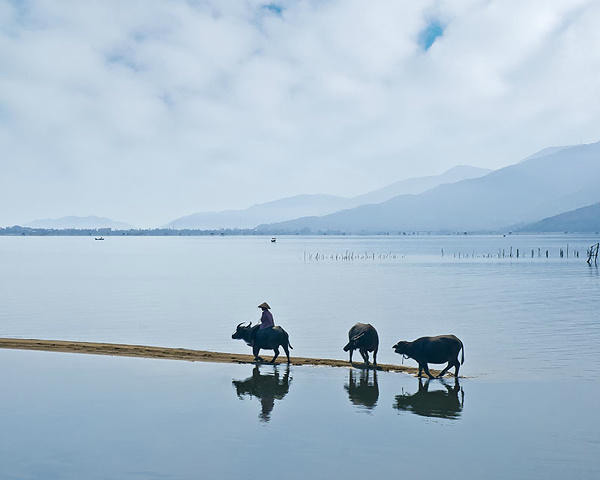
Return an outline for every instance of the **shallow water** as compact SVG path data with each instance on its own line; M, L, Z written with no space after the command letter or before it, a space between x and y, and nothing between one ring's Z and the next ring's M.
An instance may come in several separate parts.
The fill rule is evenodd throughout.
M432 380L429 385L405 374L364 372L345 368L265 366L199 363L38 352L0 350L3 393L0 397L0 476L4 479L154 479L249 478L260 475L293 479L366 478L426 477L555 479L562 478L593 479L600 475L599 415L595 412L599 390L597 381L550 376L543 382L465 379L460 382Z
M257 305L265 299L272 305L275 321L289 332L295 356L346 358L341 349L346 342L348 328L358 320L375 324L381 339L379 362L398 363L402 360L390 348L398 340L447 333L457 334L465 343L464 375L509 380L526 375L529 380L543 376L597 377L600 373L600 275L597 267L589 267L583 258L586 248L597 240L597 236L454 236L346 237L280 237L274 245L266 237L107 237L103 243L88 237L0 237L0 336L145 344L248 353L247 346L230 338L236 323L259 319ZM353 260L339 259L352 254ZM558 256L562 247L565 257Z

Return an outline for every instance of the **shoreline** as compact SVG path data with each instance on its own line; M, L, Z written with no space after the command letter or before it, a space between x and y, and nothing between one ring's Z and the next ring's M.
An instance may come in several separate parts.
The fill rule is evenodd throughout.
M256 364L252 355L177 348L139 345L53 340L6 338L0 338L0 348L5 349L28 350L95 355L100 355L163 359L197 362ZM290 356L290 365L299 366L313 366L352 367L348 361L333 359L310 358ZM419 370L415 367L387 364L377 364L377 371L396 372L416 375ZM286 364L285 355L278 358L274 364ZM362 363L354 362L352 366L356 368L364 368ZM266 360L271 358L270 351L266 351L270 353L262 356ZM432 374L437 375L439 370L430 369ZM269 362L260 362L265 365ZM449 371L448 376L453 376Z

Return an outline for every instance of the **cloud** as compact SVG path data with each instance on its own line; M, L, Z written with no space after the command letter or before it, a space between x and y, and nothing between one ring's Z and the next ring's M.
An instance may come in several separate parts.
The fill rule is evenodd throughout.
M407 176L435 173L458 163L494 167L511 163L544 146L597 140L600 120L599 88L600 58L594 53L600 43L600 6L591 1L451 1L399 2L321 1L117 2L2 2L0 10L0 224L24 222L33 218L95 213L137 224L159 224L192 211L241 206L297 193L321 192L352 195Z

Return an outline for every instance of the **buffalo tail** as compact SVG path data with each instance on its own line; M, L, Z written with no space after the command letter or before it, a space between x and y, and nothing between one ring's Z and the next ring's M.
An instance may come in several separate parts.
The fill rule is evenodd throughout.
M461 340L461 351L462 349L461 356L461 365L464 364L464 346Z

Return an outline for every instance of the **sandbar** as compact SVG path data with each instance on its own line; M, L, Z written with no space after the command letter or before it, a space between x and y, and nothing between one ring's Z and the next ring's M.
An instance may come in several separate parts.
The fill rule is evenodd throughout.
M252 355L198 350L155 346L57 340L0 338L0 348L9 349L31 350L70 353L133 357L160 359L181 360L193 362L205 362L251 364L256 363ZM290 364L296 366L314 366L351 367L350 363L344 360L315 358L295 357L292 352ZM377 371L398 372L410 374L418 374L418 369L414 367L390 364L377 364ZM269 351L264 351L262 356L267 364L272 357ZM280 356L275 363L279 364L286 363L286 356ZM362 362L354 362L353 366L357 368L363 368ZM437 375L439 371L430 369L432 374Z

